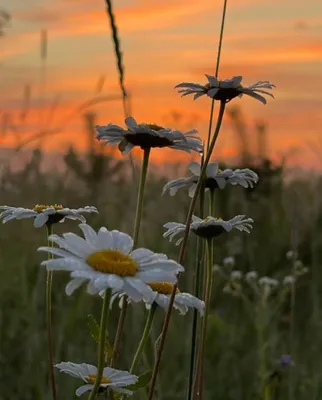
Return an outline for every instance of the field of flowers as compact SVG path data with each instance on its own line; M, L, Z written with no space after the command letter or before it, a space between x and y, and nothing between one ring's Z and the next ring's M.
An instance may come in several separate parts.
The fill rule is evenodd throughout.
M322 183L320 176L289 177L287 169L264 158L248 165L230 166L216 163L212 157L228 102L249 96L265 105L267 101L273 101L274 85L265 79L246 87L236 70L236 76L223 80L218 79L225 18L225 0L219 44L218 56L213 75L206 75L204 83L178 82L176 89L181 96L191 96L191 102L204 95L209 101L209 132L204 143L195 130L181 131L136 120L126 113L123 127L107 121L105 126L90 126L97 141L106 146L114 146L124 157L119 159L93 149L83 156L72 149L64 157L64 172L42 170L43 152L37 148L21 171L4 164L1 171L0 240L0 327L0 400L19 399L23 400L84 398L135 399L239 400L322 399L321 323ZM155 148L170 148L174 152L197 153L199 161L190 163L183 174L174 169L170 179L155 172L149 157ZM122 61L113 13L109 7L124 99L126 93L122 81ZM139 149L141 158L127 162L134 148Z

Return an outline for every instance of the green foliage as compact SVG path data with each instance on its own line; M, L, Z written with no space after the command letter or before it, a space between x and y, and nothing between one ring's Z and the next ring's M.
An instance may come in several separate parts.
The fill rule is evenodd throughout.
M236 267L243 272L255 269L261 275L268 275L278 279L291 272L291 266L285 255L290 248L297 247L302 262L310 269L297 288L295 306L294 365L292 369L295 400L320 399L322 391L320 375L322 361L319 355L322 349L321 329L322 311L321 305L322 217L322 180L318 177L307 177L286 182L281 169L278 173L265 175L256 188L249 192L239 187L229 187L216 198L216 215L229 218L239 213L244 213L255 220L254 229L250 235L235 233L224 235L216 241L215 262L220 264L225 256L235 255ZM39 266L43 256L35 250L46 242L45 230L33 228L31 220L9 222L0 229L1 250L0 255L0 400L51 400L47 367L45 319L45 271ZM88 221L95 229L103 225L131 233L135 210L136 185L131 182L131 175L122 162L116 179L112 177L113 160L107 162L104 174L100 176L95 199L82 179L72 167L61 173L56 169L49 173L40 169L43 158L40 151L36 151L24 169L16 172L4 167L1 182L1 203L30 207L37 203L59 203L71 207L94 205L100 209L100 215L88 216ZM205 399L228 400L244 400L257 399L258 373L258 354L257 333L252 319L242 300L223 292L224 282L216 278L207 339L205 389ZM85 288L81 288L70 297L66 296L64 288L69 279L66 273L54 273L53 288L54 359L56 363L63 361L97 363L97 326L93 317L86 316L100 314L101 297L88 295ZM184 222L189 202L186 190L180 190L175 198L161 194L165 179L159 176L150 174L147 189L140 244L176 259L179 249L162 238L163 224L169 221ZM192 312L183 317L175 312L171 321L155 397L160 400L173 400L185 398L188 376L189 349L191 337ZM277 370L279 357L289 351L290 299L287 295L283 304L271 320L266 332L265 345L268 375ZM143 330L146 314L142 304L131 304L125 323L125 334L117 367L128 370ZM164 313L160 308L157 312L149 343L138 372L148 378L144 373L153 367L156 352L155 343L161 332ZM194 275L195 241L191 237L185 264L186 272L180 280L180 291L192 291ZM74 391L81 382L66 375L57 373L59 399L75 398ZM274 382L275 399L287 399L290 368L279 369L280 379ZM80 233L76 223L69 221L54 228L56 232L73 231ZM116 303L110 318L110 342L114 338L118 313ZM145 399L146 388L142 388L134 395L134 399ZM90 333L96 340L91 340L86 324Z

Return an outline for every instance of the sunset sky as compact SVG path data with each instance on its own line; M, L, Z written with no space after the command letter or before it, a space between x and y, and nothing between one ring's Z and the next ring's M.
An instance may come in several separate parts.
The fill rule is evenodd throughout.
M250 98L235 99L230 105L240 107L248 128L247 137L251 150L256 150L256 121L266 122L268 150L273 159L277 161L284 155L288 155L290 164L322 169L322 19L322 0L228 0L227 15L219 76L223 79L242 74L244 84L250 84L260 80L269 80L277 86L274 92L276 99L269 99L266 106ZM3 145L12 144L17 137L21 140L44 128L54 128L78 105L96 95L98 79L104 75L105 79L100 95L119 95L118 76L104 0L0 0L0 6L12 15L11 22L0 39L0 105L2 125L14 124L17 133L2 132L1 140ZM221 17L222 0L114 0L115 15L124 55L125 83L131 95L132 114L139 122L146 121L187 129L198 128L202 137L206 136L210 103L209 98L202 98L194 102L190 97L181 98L173 88L180 81L205 82L204 73L214 74ZM87 141L83 119L79 116L69 120L61 133L46 138L42 144L46 149L65 150L71 143L83 149ZM238 156L240 140L230 119L226 117L214 156L231 160ZM111 122L123 124L122 102L114 101L90 108L97 113L97 123L104 124ZM47 59L43 68L40 55L40 33L44 28L48 31ZM31 99L25 119L20 116L24 106L24 88L28 84L31 88ZM174 153L158 151L154 156L159 160L173 160Z

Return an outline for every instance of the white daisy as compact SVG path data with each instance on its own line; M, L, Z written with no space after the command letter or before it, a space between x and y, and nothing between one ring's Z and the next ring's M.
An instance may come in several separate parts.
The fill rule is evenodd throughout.
M41 205L37 204L33 209L27 209L22 207L0 206L0 210L5 210L0 214L0 218L4 224L5 223L14 219L19 220L29 218L34 218L34 226L37 228L41 227L46 224L49 225L60 222L64 222L65 219L78 220L85 223L86 221L85 217L81 214L86 213L98 213L97 207L91 206L86 206L82 208L75 209L65 208L61 205Z
M232 256L228 256L223 259L223 265L226 267L234 267L235 265L235 258Z
M249 282L254 282L258 278L258 274L257 271L253 270L254 271L250 271L245 274L245 280Z
M230 275L230 279L233 280L237 280L237 281L241 280L243 276L242 272L238 270L235 270L231 272Z
M182 293L177 289L174 301L173 307L179 311L181 315L185 315L189 308L196 308L203 317L204 311L205 303L199 299L188 293L182 292ZM153 292L153 296L150 300L146 302L148 306L155 302L161 307L167 309L169 305L172 291L173 289L173 284L166 282L151 282L147 284L152 288Z
M244 87L241 84L242 76L235 76L231 79L219 80L214 76L205 74L206 77L209 83L203 85L195 83L184 82L177 85L174 87L180 89L178 92L184 96L194 94L194 100L204 95L217 100L228 102L237 96L242 97L244 94L254 98L260 101L264 104L267 102L265 98L262 94L270 96L274 98L272 94L262 89L272 89L276 86L267 81L259 81L252 85Z
M197 235L204 238L208 238L215 237L225 232L230 232L234 228L240 231L244 231L249 233L252 228L252 224L254 221L250 218L244 219L245 215L239 215L227 221L221 219L215 218L210 216L204 219L200 219L199 217L193 216L192 221L190 226L190 230ZM163 234L163 237L169 237L170 242L177 236L183 234L186 228L185 224L173 222L169 222L163 226L168 230ZM177 246L182 242L183 238L180 238L176 243Z
M72 279L66 287L66 292L69 296L87 280L88 284L87 290L91 294L96 294L109 288L126 293L133 301L137 302L144 298L149 299L153 293L151 288L144 283L154 281L168 281L175 284L177 280L177 273L183 271L183 267L163 254L158 254L143 248L132 250L133 240L129 235L115 230L109 232L104 226L96 233L88 224L79 224L85 239L73 233L66 233L61 236L51 235L49 239L61 248L49 247L40 247L38 250L50 253L60 258L43 261L41 265L51 270L61 270L70 271Z
M206 170L206 174L203 183L206 190L219 188L220 189L224 189L227 184L236 185L240 185L246 188L250 187L253 188L258 181L258 175L253 171L247 168L245 169L238 169L234 170L230 169L220 170L218 163L208 163ZM187 186L189 187L189 196L193 197L201 171L201 167L199 163L193 161L189 166L189 170L194 174L187 178L182 178L170 181L164 186L162 195L169 190L171 196L175 195L180 188Z
M266 286L275 287L279 285L279 281L275 279L265 276L258 279L258 284L262 286Z
M172 291L173 289L173 284L169 282L150 282L146 284L148 284L153 291L153 295L151 296L149 300L145 299L146 307L150 308L153 302L157 303L161 307L167 309L169 305ZM188 293L181 292L177 289L174 301L173 307L179 311L181 315L185 315L189 308L196 308L203 317L204 313L204 301L201 300ZM124 298L124 293L114 293L111 299L110 306L111 306L117 297L120 297L119 305L121 309Z
M138 146L143 149L157 147L167 147L179 150L183 150L189 152L192 150L198 152L203 150L201 139L197 136L193 136L198 132L195 130L191 130L187 132L183 133L179 131L161 127L161 126L153 124L138 124L133 117L128 117L125 121L128 129L124 129L117 125L110 124L106 126L96 126L97 135L96 138L105 142L105 144L118 145L121 152L125 154L132 150L133 147Z
M287 276L285 276L283 280L283 285L287 286L291 286L291 285L295 284L296 280L296 277L289 275Z
M123 388L125 387L137 383L138 379L136 375L131 374L127 371L118 370L113 368L105 367L103 371L103 374L100 385L100 390L104 390L108 388L116 392L132 395L133 391ZM92 390L97 374L97 367L92 365L83 363L79 364L68 362L62 362L55 365L60 371L72 376L83 380L86 384L79 387L76 391L76 395L80 396L86 392Z

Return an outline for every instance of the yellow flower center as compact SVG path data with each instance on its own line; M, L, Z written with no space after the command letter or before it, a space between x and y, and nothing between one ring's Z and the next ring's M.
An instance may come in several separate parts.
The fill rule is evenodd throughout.
M94 384L96 379L96 375L92 374L89 374L86 379L89 384ZM100 384L107 384L112 383L112 380L106 377L102 377L101 380Z
M156 124L152 124L150 123L145 125L147 125L147 126L156 131L158 131L164 129L162 126Z
M137 263L129 256L124 254L117 250L102 250L94 253L89 256L86 261L88 265L89 265L96 271L109 274L113 274L121 276L135 276L138 270Z
M152 290L161 294L167 295L171 295L173 288L174 285L168 282L151 282L147 284L152 288ZM176 292L176 294L180 293L179 289L177 287Z
M48 208L54 208L56 211L61 210L64 208L62 205L54 204L56 205L42 205L38 204L32 209L35 211L39 213L40 213L44 210Z

